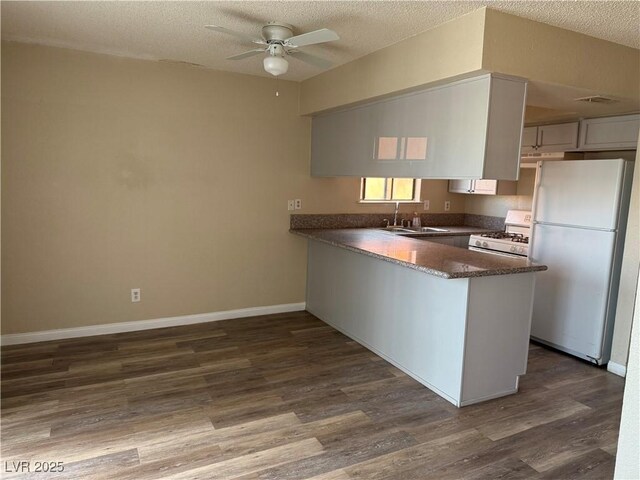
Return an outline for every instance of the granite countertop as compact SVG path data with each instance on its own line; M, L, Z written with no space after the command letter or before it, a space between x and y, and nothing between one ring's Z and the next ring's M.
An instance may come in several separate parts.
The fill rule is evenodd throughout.
M532 263L526 259L518 259L478 252L399 235L378 229L358 228L354 229L290 229L292 233L311 239L408 267L432 275L448 279L503 275L547 270L547 266ZM442 227L450 230L467 228L464 233L476 233L479 229L472 227ZM434 236L452 235L452 232L434 232Z

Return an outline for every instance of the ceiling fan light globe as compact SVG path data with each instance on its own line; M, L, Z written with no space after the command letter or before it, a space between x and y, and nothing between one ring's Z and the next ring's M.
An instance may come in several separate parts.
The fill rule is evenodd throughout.
M265 71L266 71L274 76L278 76L284 74L288 71L288 62L284 58L277 56L268 56L264 59L263 63Z

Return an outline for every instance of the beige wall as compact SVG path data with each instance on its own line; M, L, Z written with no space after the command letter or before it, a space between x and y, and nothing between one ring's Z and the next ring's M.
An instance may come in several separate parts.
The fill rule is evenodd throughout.
M488 71L528 78L538 106L549 118L570 116L571 112L586 116L597 116L637 110L640 99L640 57L638 50L571 31L486 8L481 8L466 15L304 81L301 88L300 112L306 115L403 91ZM608 107L578 104L565 100L590 94L613 95L619 102ZM537 116L528 121L545 119Z
M310 119L298 116L298 83L279 81L280 96L275 98L275 80L174 65L14 43L2 44L2 333L24 332L300 302L305 299L306 241L288 233L287 199L302 198L303 209L295 213L392 212L391 205L358 205L359 179L312 179L309 175ZM428 181L422 191L432 202L431 212L442 212L447 182ZM142 288L142 303L130 303L130 288ZM464 200L453 200L452 211L464 212ZM400 210L411 213L417 206L407 205Z
M300 112L305 115L364 100L445 80L450 81L451 77L470 75L478 72L481 67L483 42L485 9L480 9L429 30L313 77L303 82L301 88Z
M300 190L300 179L306 173L309 121L297 115L298 84L280 81L281 97L274 97L274 82L257 77L211 72L191 67L118 58L59 49L16 44L3 44L2 95L2 260L3 334L143 319L301 301L304 297L304 243L286 233L288 222L286 200ZM142 288L142 303L130 303L130 288Z
M640 303L636 303L632 323L631 346L629 356L629 364L625 386L619 438L617 447L614 479L619 480L640 479L640 458L638 454L638 445L640 445L640 316ZM634 295L640 296L640 286L637 276L635 282L638 286Z
M631 327L636 299L638 277L640 262L640 156L636 156L631 200L628 219L620 281L611 356L611 361L624 366L628 365L629 347L630 343Z
M634 99L640 98L638 83L640 79L640 56L637 49L610 42L586 35L490 9L486 9L482 68L489 71L521 76L530 80L594 91L599 93Z
M417 213L444 213L444 200L450 201L450 211L446 213L465 213L467 199L468 195L461 195L448 192L448 180L422 180L422 189L421 193L422 200L430 200L430 210L425 212L420 205Z
M366 204L358 203L360 188L360 178L345 177L313 178L309 177L308 163L306 169L300 179L300 184L295 197L303 199L303 209L292 213L312 214L327 213L380 213L393 212L395 207L393 204ZM444 213L444 202L448 199L451 203L451 210L447 213L465 213L465 201L464 196L448 193L448 180L422 180L421 199L430 201L430 211L424 211L422 203L415 203L401 204L399 209L400 213Z

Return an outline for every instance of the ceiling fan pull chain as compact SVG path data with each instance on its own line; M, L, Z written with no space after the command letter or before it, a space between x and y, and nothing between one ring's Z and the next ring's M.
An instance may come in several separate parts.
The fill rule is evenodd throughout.
M278 77L276 77L276 87L275 96L278 97L279 97L278 82Z

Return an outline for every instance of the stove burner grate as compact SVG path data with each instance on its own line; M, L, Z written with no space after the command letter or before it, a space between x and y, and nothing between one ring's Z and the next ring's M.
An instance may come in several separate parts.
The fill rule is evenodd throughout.
M484 233L480 236L493 239L503 239L510 240L513 242L519 243L528 244L529 238L524 236L523 234L518 233L496 232L490 233Z

